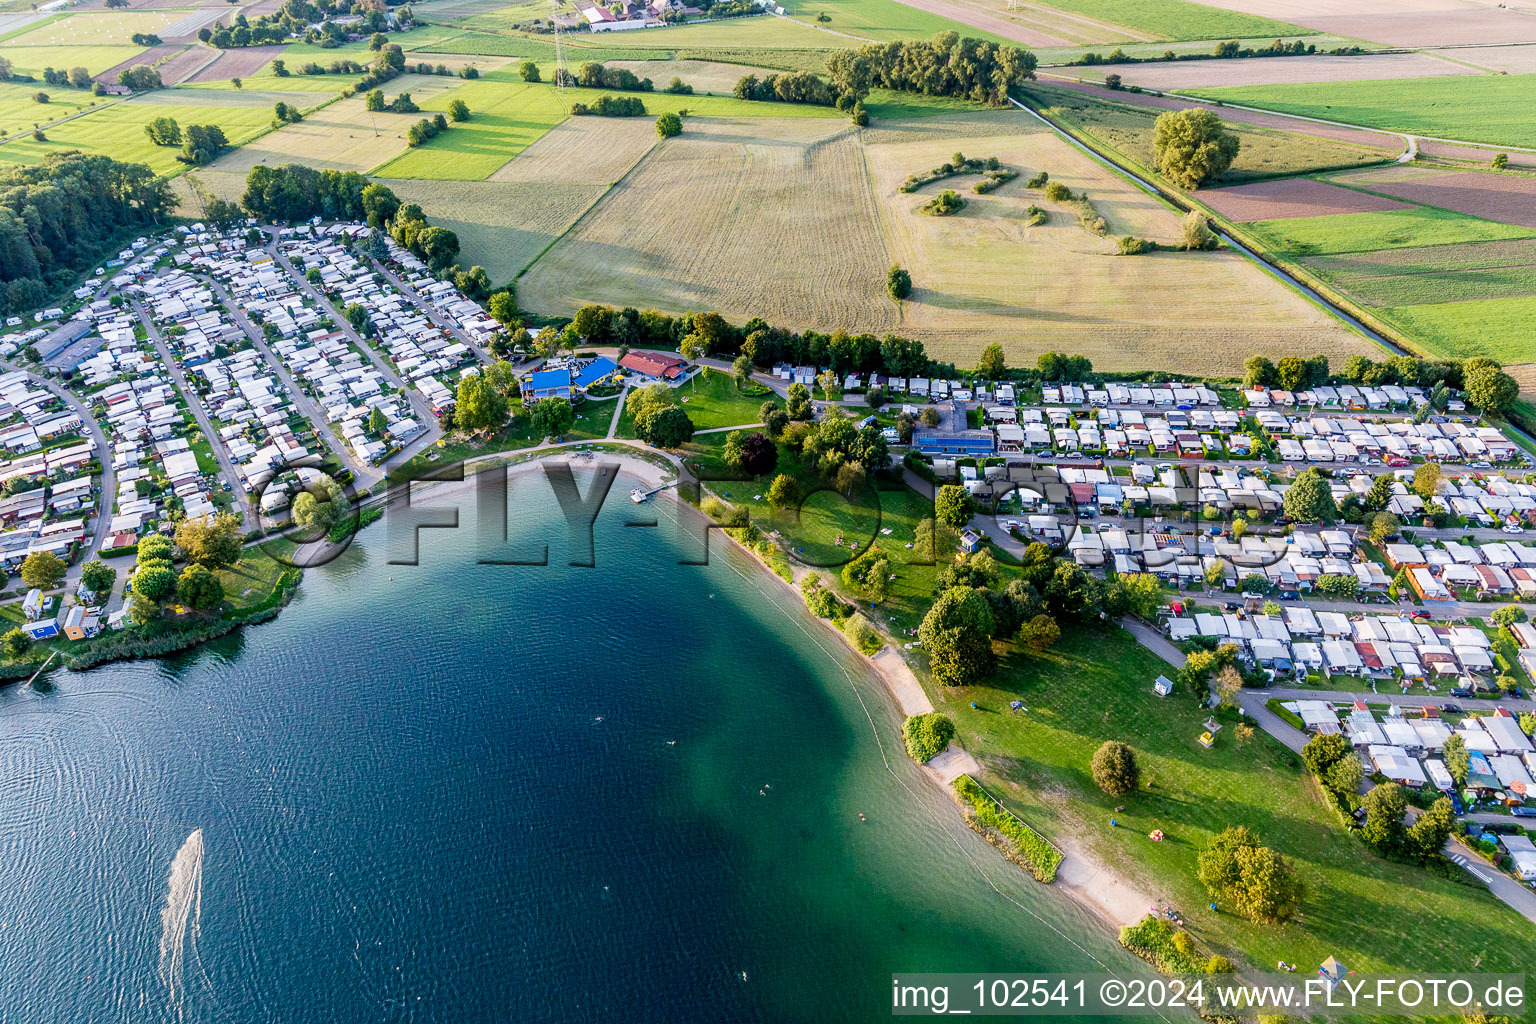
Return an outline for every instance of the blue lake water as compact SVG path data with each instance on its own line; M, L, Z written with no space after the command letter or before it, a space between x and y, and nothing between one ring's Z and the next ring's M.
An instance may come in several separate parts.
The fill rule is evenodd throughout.
M966 829L948 796L900 751L896 707L864 665L795 608L796 598L716 539L708 566L677 565L700 552L669 497L656 506L657 528L635 528L622 476L595 527L596 568L568 567L566 530L543 483L514 487L513 543L549 543L549 567L476 565L473 502L465 500L459 530L422 534L420 566L389 565L384 526L370 528L339 561L309 572L297 597L278 619L176 658L55 674L51 690L0 689L0 1024L196 1022L860 1021L888 1018L890 973L917 970L1082 970L1133 963L1083 910L1031 880Z

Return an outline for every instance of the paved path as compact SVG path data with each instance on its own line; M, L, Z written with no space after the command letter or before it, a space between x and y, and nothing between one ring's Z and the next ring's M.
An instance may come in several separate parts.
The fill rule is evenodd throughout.
M204 409L198 393L190 384L180 365L164 340L157 326L136 297L131 302L145 328L150 340L187 403L189 409L210 446L234 498L235 508L246 530L254 529L258 525L240 476L224 444Z
M1432 697L1363 691L1344 691L1279 687L1272 687L1245 691L1264 695L1265 699L1274 698L1285 700L1324 700L1340 702L1359 700L1377 704L1386 703L1406 707L1418 708L1426 704L1438 704L1449 700L1468 710L1482 710L1489 711L1502 707L1514 712L1536 710L1536 700L1506 699L1497 700L1450 698L1442 696Z
M1448 858L1464 868L1475 877L1487 884L1492 894L1532 922L1536 922L1536 893L1527 886L1493 867L1454 838L1446 844L1443 851Z
M626 381L617 397L615 410L605 437L609 439L614 439L625 407L625 403L629 389L629 385Z

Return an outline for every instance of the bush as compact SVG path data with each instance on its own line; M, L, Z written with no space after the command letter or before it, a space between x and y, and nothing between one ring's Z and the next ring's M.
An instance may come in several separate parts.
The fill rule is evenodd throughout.
M1129 256L1145 254L1155 251L1158 247L1156 243L1146 239L1132 236L1124 236L1118 240L1118 246L1119 254Z
M879 633L864 616L852 613L843 625L844 635L859 651L867 656L875 656L885 645Z
M971 827L987 836L990 829L1000 834L1012 843L1011 858L1024 867L1040 882L1051 883L1064 856L1042 836L1023 821L999 805L968 775L960 775L952 784L956 795L972 809L966 820Z
M664 139L675 137L681 134L683 130L682 120L676 113L666 112L659 116L654 124L659 138Z
M903 726L903 735L909 755L920 764L924 764L943 751L954 737L955 728L951 719L938 711L908 717Z
M946 216L954 214L965 207L967 201L953 190L946 189L920 207L921 212L935 216Z
M1044 194L1046 199L1056 202L1067 202L1073 198L1073 194L1069 188L1060 182L1050 182L1044 186Z

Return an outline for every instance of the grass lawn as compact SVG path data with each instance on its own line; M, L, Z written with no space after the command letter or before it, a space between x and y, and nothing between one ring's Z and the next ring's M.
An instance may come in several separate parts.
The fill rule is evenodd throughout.
M1400 326L1418 345L1434 355L1455 358L1486 356L1506 364L1529 362L1533 359L1532 337L1536 330L1536 296L1383 308L1377 311L1380 316Z
M1276 253L1291 257L1362 252L1465 242L1534 237L1536 233L1532 229L1485 220L1434 208L1417 208L1404 210L1294 218L1252 222L1245 227Z
M1523 146L1536 146L1536 123L1529 114L1536 93L1536 74L1475 77L1433 78L1245 86L1190 91L1210 98L1332 120L1446 138Z
M1312 965L1333 954L1358 972L1468 968L1480 955L1483 970L1504 970L1532 962L1536 946L1529 924L1476 886L1447 881L1418 867L1396 864L1372 856L1342 828L1293 754L1260 731L1240 746L1231 724L1222 729L1211 751L1196 744L1204 714L1185 692L1161 699L1151 692L1151 681L1168 666L1119 629L1070 629L1057 647L1042 656L1010 654L989 684L934 693L936 705L954 719L965 747L985 764L984 785L1048 838L1078 842L1141 884L1151 896L1166 896L1185 916L1198 942L1240 950L1259 967L1282 959ZM1196 855L1214 833L1229 825L1244 825L1297 863L1308 890L1300 917L1284 925L1257 927L1232 914L1205 909L1210 899L1195 877ZM1137 794L1111 799L1094 786L1087 768L1093 752L1106 739L1124 740L1135 747L1144 785ZM1168 836L1159 844L1146 838L1157 827ZM1020 699L1028 711L1014 714L1007 702Z
M243 608L258 604L267 599L273 592L283 571L289 567L278 561L268 552L267 544L247 545L244 556L234 567L219 570L218 575L224 587L227 602L233 608ZM273 541L268 543L282 544L287 542Z
M1333 168L1365 166L1388 162L1392 154L1317 138L1229 123L1224 126L1240 138L1242 147L1232 166L1213 183L1218 187ZM1032 85L1025 91L1051 116L1067 122L1097 142L1129 158L1149 174L1153 173L1152 141L1158 109L1105 101L1060 89Z
M593 400L589 399L576 406L576 420L574 426L565 436L565 440L586 440L606 437L616 406L616 399L608 400Z
M753 395L743 394L730 374L711 368L705 368L702 372L675 390L676 397L698 431L757 423L762 403L776 396L769 392ZM616 433L616 437L635 438L633 422L627 411L621 416ZM725 434L717 442L723 446Z
M184 106L130 101L116 104L46 130L46 141L38 142L28 135L0 146L0 160L22 163L38 163L49 153L75 149L127 161L146 163L159 174L180 172L190 166L175 160L179 147L163 147L152 144L144 133L144 126L156 117L170 116L182 124L218 124L234 146L267 127L272 117L270 108L230 106Z
M1051 0L1050 6L1123 26L1170 40L1200 40L1245 37L1310 36L1314 31L1280 21L1234 11L1229 11L1183 0Z
M8 83L0 83L0 134L21 131L36 123L44 123L62 117L101 101L88 91L61 87L46 86L41 83ZM33 97L40 91L46 92L50 101L45 104L38 103Z
M999 44L1017 46L1016 42L914 7L892 0L789 0L784 6L787 13L800 21L814 22L818 14L824 13L832 19L824 28L882 42L909 39L926 39L944 31L955 31L966 37L977 38Z

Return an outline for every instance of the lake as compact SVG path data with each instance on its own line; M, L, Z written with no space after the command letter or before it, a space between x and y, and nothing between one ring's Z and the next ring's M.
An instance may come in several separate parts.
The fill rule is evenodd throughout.
M549 566L478 565L473 500L462 500L461 529L421 533L420 566L388 565L387 523L369 528L338 561L311 571L280 618L175 658L54 674L51 687L0 689L0 1022L193 1022L862 1021L887 1018L892 971L1074 971L1138 965L1087 912L1029 878L966 828L950 798L903 754L895 706L865 664L799 609L797 597L715 536L708 565L678 565L702 552L695 525L669 495L636 510L622 475L595 526L595 568L568 567L567 532L547 485L531 474L512 489L511 544L522 552L548 542ZM636 517L656 517L656 528L625 526Z

